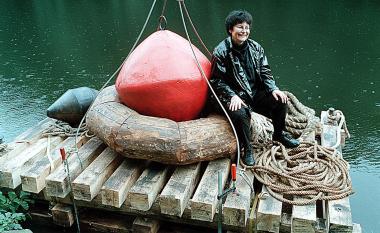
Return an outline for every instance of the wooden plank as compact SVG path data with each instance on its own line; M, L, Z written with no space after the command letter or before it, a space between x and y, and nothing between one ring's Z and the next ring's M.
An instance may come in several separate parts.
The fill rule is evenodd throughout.
M55 205L51 210L54 223L60 226L66 227L70 227L73 225L74 221L74 216L73 211L71 206L58 203L58 204Z
M218 172L222 172L222 184L224 188L224 186L228 176L230 167L230 159L226 158L210 161L194 195L190 202L191 208L191 218L204 221L212 222L216 211L218 190Z
M146 211L150 209L158 194L163 188L168 176L169 167L161 164L156 163L152 163L142 174L136 182L132 187L127 196L127 200L129 201L131 208L139 210Z
M29 147L36 141L41 137L42 133L45 129L49 127L50 124L54 122L53 119L49 118L45 118L45 119L41 121L35 126L30 128L26 131L15 138L12 142L8 143L7 142L7 147L5 152L1 152L0 155L0 168L7 161L11 159L12 159L18 155L28 147Z
M328 202L328 206L329 228L329 232L332 233L343 233L348 232L352 233L353 229L352 219L349 198L347 197L339 200L333 200Z
M292 233L314 233L315 231L316 224L317 220L316 211L316 205L314 202L313 204L305 205L301 206L293 205L292 218L291 217L292 224L291 229L292 227ZM296 198L295 196L294 201L298 200L297 196Z
M303 206L293 205L292 216L291 221L292 233L307 233L311 232L314 233L317 223L317 218L316 203L315 203ZM314 141L315 139L315 132L311 132L305 140L310 141ZM299 199L296 197L294 197L294 201L295 200Z
M137 233L157 233L159 229L159 222L158 220L140 217L137 217L134 221L132 227L132 232Z
M101 190L102 204L112 206L119 208L123 203L126 199L127 193L138 178L141 174L143 170L143 166L140 165L141 161L138 161L129 159L125 159L119 166L116 170L104 184Z
M181 216L199 180L200 176L200 167L201 163L198 163L190 165L182 166L177 167L173 174L160 195L159 201L160 205L161 213L170 215Z
M48 142L48 138L41 138L34 144L26 149L14 158L9 160L4 163L0 169L0 186L9 188L14 189L21 184L21 179L20 174L31 166L32 166L35 161L41 158L46 155L46 150ZM50 142L50 146L54 147L64 140L60 137L51 137Z
M108 147L77 177L72 183L73 193L74 198L78 200L90 201L100 192L101 188L105 181L109 178L116 168L120 165L124 158L115 152L110 148Z
M315 233L327 233L328 231L328 229L326 227L326 219L321 218L317 218L317 221L315 229Z
M70 177L73 181L82 171L81 165L79 159L81 160L84 169L104 150L106 146L99 138L96 137L91 139L79 149L78 154L74 154L67 159L69 165L70 173ZM46 178L46 189L48 196L51 196L63 198L71 191L69 186L67 173L64 164L61 164L57 169Z
M81 212L80 218L81 228L82 232L101 232L124 233L131 233L132 225L135 218L131 216L127 215L122 215L108 211L100 210L102 211L91 209L86 210Z
M329 232L352 232L353 227L352 224L352 218L350 206L348 197L338 200L328 201L326 211L327 211ZM324 120L327 116L327 112L323 111L321 114L322 131L321 140L321 145L330 147L336 144L337 140L336 130L340 130L337 126L333 126L324 124ZM341 147L340 145L337 149L341 154L342 152Z
M281 217L280 228L279 232L284 233L291 233L291 214L287 213L282 213Z
M260 199L259 201L257 215L257 224L256 224L258 233L259 232L267 232L278 233L280 227L281 217L282 203L270 195L267 191L266 187L264 185L262 188L262 193L268 193L264 195L266 199Z
M238 226L245 227L247 221L249 213L251 201L254 194L254 191L250 189L253 187L254 175L250 170L243 173L246 175L245 180L241 175L237 175L236 187L236 191L232 193L229 193L223 206L223 223L227 225ZM249 180L250 184L247 183Z
M67 152L69 148L72 148L75 143L75 137L70 137L55 147L51 152L51 156L50 156L53 166L52 168L49 158L45 156L39 159L27 170L21 173L22 187L23 190L28 192L37 193L41 192L45 187L45 178L57 168L62 162L59 148L65 148ZM88 138L84 137L78 137L77 144L79 148L86 142Z

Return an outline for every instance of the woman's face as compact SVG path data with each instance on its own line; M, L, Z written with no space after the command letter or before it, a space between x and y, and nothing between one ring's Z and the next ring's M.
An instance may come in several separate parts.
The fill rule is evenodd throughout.
M250 26L248 23L244 22L234 25L229 31L231 33L231 37L233 42L238 45L240 45L248 39L250 32Z

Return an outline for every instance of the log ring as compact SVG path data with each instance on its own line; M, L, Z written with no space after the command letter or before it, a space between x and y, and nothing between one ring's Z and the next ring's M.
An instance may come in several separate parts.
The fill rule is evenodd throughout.
M168 119L141 115L135 111L120 103L118 95L114 86L110 86L100 92L94 103L89 110L86 119L87 127L110 147L120 154L129 158L150 160L166 164L174 164L178 165L189 164L202 161L208 161L223 157L232 157L236 151L236 141L229 124L227 120L221 116L214 115L204 118L189 121L177 122Z

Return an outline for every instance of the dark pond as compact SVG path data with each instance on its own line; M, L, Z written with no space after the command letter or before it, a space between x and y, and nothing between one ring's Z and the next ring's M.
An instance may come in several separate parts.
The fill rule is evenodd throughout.
M286 1L245 1L241 0L229 1L212 0L204 1L186 1L192 18L207 46L211 49L226 36L224 28L224 18L231 9L241 8L250 11L254 16L253 30L250 35L265 47L274 75L279 86L294 93L305 104L315 109L319 112L330 107L340 109L345 113L352 136L344 150L344 155L351 165L351 173L356 193L350 198L354 221L361 224L364 232L378 232L380 228L380 170L380 144L379 139L380 127L380 82L380 28L377 23L380 16L380 1L331 0L305 1L300 0ZM16 136L45 117L45 109L68 89L83 86L99 88L117 68L128 53L143 24L151 5L152 1L130 0L95 1L77 0L50 0L30 1L14 0L0 2L0 133L8 143ZM167 16L169 29L184 36L177 1L169 0ZM155 30L162 2L159 1L143 38Z

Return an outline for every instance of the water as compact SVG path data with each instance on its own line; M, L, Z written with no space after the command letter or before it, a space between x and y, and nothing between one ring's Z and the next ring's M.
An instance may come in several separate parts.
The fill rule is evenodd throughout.
M330 107L340 109L345 113L352 136L344 150L344 155L351 165L351 173L356 193L350 198L354 221L361 224L364 232L380 232L380 203L378 199L380 195L380 144L378 140L380 129L380 85L378 79L380 72L380 28L377 24L380 14L380 2L372 1L329 1L325 0L313 1L245 1L241 0L229 1L207 0L209 1L185 1L195 24L207 47L211 49L226 36L224 26L224 19L230 10L237 8L245 9L253 13L254 19L252 37L264 46L278 85L283 89L291 91L304 103L319 112ZM16 136L45 117L45 109L68 89L83 86L99 88L117 68L129 51L143 24L152 2L135 0L91 1L68 0L64 1L51 0L29 1L14 0L0 2L0 133L8 143ZM177 1L171 0L168 4L167 16L169 29L185 36L181 23ZM157 26L157 19L161 9L159 3L143 37L149 35Z

